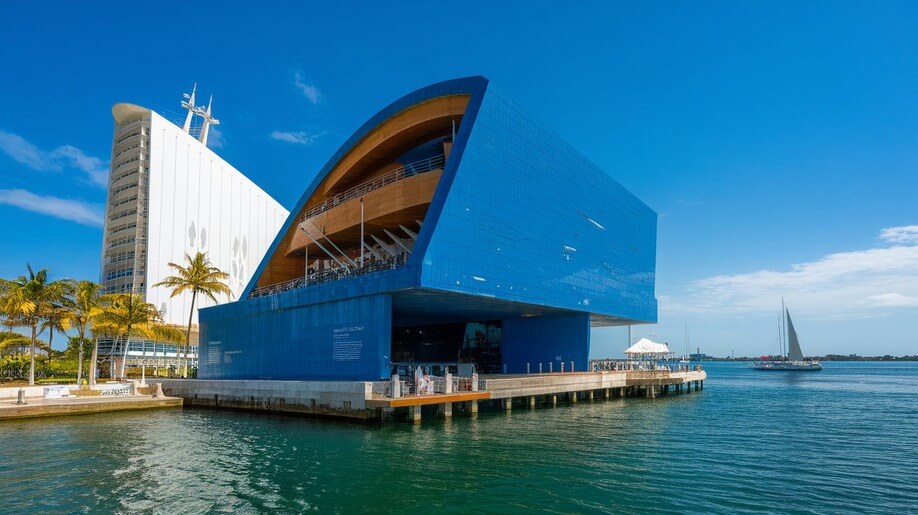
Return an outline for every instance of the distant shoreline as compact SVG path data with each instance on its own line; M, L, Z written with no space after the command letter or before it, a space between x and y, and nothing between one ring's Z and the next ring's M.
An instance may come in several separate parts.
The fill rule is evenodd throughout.
M906 361L904 362L918 361L918 355L894 356L887 355L883 356L868 356L846 355L828 355L824 356L809 357L806 359L813 359L826 362L831 361L864 362L897 362ZM763 357L740 357L730 358L705 356L702 361L735 361L739 362L760 361ZM769 358L778 358L769 356Z

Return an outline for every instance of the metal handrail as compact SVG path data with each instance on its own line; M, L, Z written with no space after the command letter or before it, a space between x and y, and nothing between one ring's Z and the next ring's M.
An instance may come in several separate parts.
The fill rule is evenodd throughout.
M407 164L372 180L350 188L326 200L320 204L304 211L303 220L314 217L342 203L403 179L422 173L442 169L445 159L443 155L434 157Z
M400 376L399 381L400 397L414 397L447 393L445 376L430 376L432 387L430 392L419 392L417 384L412 377ZM474 377L452 376L452 384L449 393L466 393L476 391L486 391L487 384L484 379L478 379L478 384L473 387ZM372 381L372 398L394 398L392 390L393 380Z
M702 370L701 365L695 364L677 364L663 363L653 360L628 360L604 359L602 360L591 360L589 367L590 372L658 372L662 371L675 372L685 372Z
M124 136L113 145L113 149L126 142L134 138L140 137L144 136L142 129L141 131L127 136Z
M133 127L138 124L145 123L148 127L150 123L150 119L148 118L146 119L142 118L128 122L117 129L117 133L127 132L128 129Z
M287 291L296 289L311 285L334 281L340 279L368 274L385 270L390 270L405 264L407 260L407 254L400 254L389 259L367 263L364 267L350 268L337 268L326 270L303 277L298 278L257 288L252 291L250 298L272 295Z
M136 145L124 149L117 154L112 158L113 161L117 159L124 154L125 154L136 149L141 149L145 148L142 142Z
M140 166L144 160L140 158L140 153L137 158L131 158L119 163L111 169L111 175L120 172L121 168L132 163L138 163L138 166ZM119 177L116 181L121 179Z

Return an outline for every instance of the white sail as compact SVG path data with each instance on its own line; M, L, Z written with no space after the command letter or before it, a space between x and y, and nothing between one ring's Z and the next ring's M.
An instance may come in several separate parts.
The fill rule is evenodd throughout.
M783 356L783 349L778 351L783 357L777 360L765 359L754 364L753 368L757 370L774 371L817 371L822 370L822 365L817 361L804 361L804 357L800 346L798 337L787 309L782 298L782 317L779 321L778 327L779 347L783 347L784 337L787 339L787 351L786 360Z
M798 338L790 317L789 312L785 308L785 312L787 324L788 350L788 359L792 361L803 361L804 357L800 346Z

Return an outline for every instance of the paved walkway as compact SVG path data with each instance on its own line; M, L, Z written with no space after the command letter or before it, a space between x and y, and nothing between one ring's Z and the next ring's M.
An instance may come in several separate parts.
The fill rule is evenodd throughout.
M0 421L4 420L25 418L83 414L117 411L175 407L180 407L184 404L182 398L164 397L156 397L140 395L115 396L73 397L51 399L39 398L26 398L26 405L15 404L15 399L11 400L4 399L0 404Z

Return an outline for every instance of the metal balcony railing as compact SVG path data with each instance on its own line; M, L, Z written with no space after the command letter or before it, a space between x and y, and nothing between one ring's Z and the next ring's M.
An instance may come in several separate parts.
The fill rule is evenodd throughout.
M479 378L477 391L473 386L474 379L470 377L452 377L451 389L447 390L445 377L440 376L430 376L431 385L419 392L419 385L413 378L399 379L399 398L417 396L478 391L486 391L486 381ZM393 398L393 381L375 381L371 383L372 393L373 398Z
M616 371L634 372L649 371L679 372L698 371L704 370L702 365L690 363L688 364L672 363L650 359L638 360L608 359L601 359L589 361L589 371L593 372Z
M145 124L145 126L149 126L150 122L150 118L142 119L133 119L126 122L117 129L118 133L122 133L125 132L139 124Z
M348 189L326 200L322 203L304 211L303 220L312 218L344 202L361 196L395 182L423 173L443 168L445 158L442 154L434 157L404 165L370 181L358 185Z
M407 254L400 254L385 260L368 262L362 267L335 268L311 274L307 277L303 277L254 289L250 295L251 298L277 294L282 292L296 289L311 285L329 282L345 278L369 274L375 272L394 269L399 266L404 265L407 259Z

